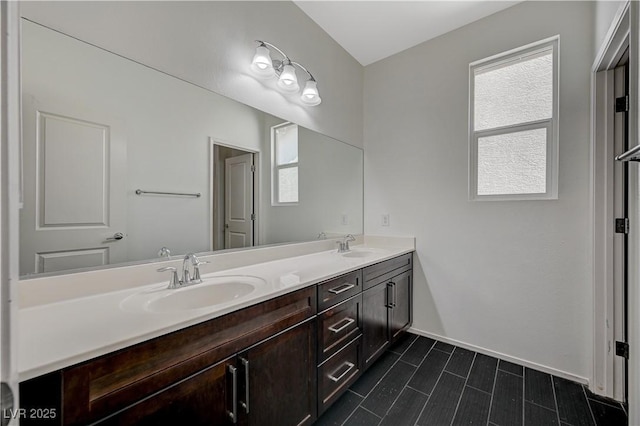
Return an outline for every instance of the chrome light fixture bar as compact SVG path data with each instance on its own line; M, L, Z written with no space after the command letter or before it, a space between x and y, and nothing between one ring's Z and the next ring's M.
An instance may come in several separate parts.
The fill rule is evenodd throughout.
M255 40L259 44L250 67L256 76L263 78L269 78L277 76L278 80L276 86L282 92L288 94L298 93L300 89L296 73L295 67L299 68L309 76L306 82L301 94L301 100L303 104L311 106L319 105L321 101L317 87L317 82L311 73L303 66L297 62L291 60L284 52L274 45L265 41ZM269 48L271 48L279 53L283 59L272 59Z

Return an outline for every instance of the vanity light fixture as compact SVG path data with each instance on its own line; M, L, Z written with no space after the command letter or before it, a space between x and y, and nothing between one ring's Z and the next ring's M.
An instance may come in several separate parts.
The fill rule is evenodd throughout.
M256 40L258 44L251 66L251 68L258 77L265 78L270 78L277 75L278 80L276 86L282 92L288 94L298 93L300 89L296 73L295 66L304 71L309 77L302 91L301 100L305 105L314 106L319 105L321 101L317 87L317 82L311 73L302 65L292 60L281 50L272 44L264 41ZM269 48L275 49L284 59L272 59Z

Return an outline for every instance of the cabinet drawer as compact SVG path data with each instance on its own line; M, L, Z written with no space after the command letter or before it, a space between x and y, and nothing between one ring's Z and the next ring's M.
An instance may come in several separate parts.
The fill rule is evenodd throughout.
M363 289L365 290L383 282L388 280L390 278L412 268L412 263L413 253L409 253L404 255L363 268L363 276L364 284Z
M360 376L360 366L359 362L361 347L361 337L360 336L337 353L323 364L318 367L318 381L319 385L318 394L318 416L324 411Z
M322 363L325 360L330 357L346 344L361 334L362 314L362 295L359 294L341 303L318 315L317 319L318 325L318 363Z
M361 271L358 270L323 283L318 285L318 310L321 311L335 304L345 300L362 291L362 278Z

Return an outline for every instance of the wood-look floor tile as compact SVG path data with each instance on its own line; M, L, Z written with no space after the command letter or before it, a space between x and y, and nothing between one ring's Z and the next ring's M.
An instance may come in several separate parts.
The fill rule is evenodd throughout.
M467 385L491 394L493 391L494 382L498 359L482 354L478 353L474 360L468 380Z
M558 415L556 411L545 408L534 404L530 402L525 402L525 411L524 422L525 426L558 426Z
M446 367L445 366L445 371L455 374L462 377L466 378L469 373L472 364L475 356L475 352L462 348L456 347Z
M413 343L406 351L403 355L401 359L406 362L415 366L419 366L428 353L435 343L435 340L421 336L413 342Z
M354 411L364 399L362 397L350 391L346 391L318 420L315 426L335 426L342 425L345 421Z
M381 425L387 426L410 425L414 425L427 401L428 396L422 393L406 387L383 419Z
M509 362L504 360L500 360L498 365L498 369L514 374L521 376L523 376L523 366Z
M351 389L356 393L364 397L366 397L369 393L389 370L394 363L399 359L399 355L391 352L385 352L368 370L364 372L360 378L352 385Z
M553 385L551 375L535 370L526 367L525 372L525 400L555 411L557 409L554 396Z
M416 370L416 367L410 365L400 360L393 366L389 372L376 386L360 405L382 418L384 417L404 388L409 380Z
M344 424L346 426L376 426L380 423L381 419L374 414L366 410L361 407L359 407L354 413Z
M417 423L419 425L450 425L453 419L464 387L465 379L449 373L444 372L441 377L431 395Z
M453 426L470 425L486 425L489 414L491 399L491 394L486 393L466 385L453 422Z
M406 333L400 337L398 341L393 344L387 351L393 352L399 355L402 355L418 337L417 335L410 333Z
M504 371L498 370L496 377L495 389L493 395L490 418L491 422L503 426L511 426L522 425L523 421L523 378L517 376Z
M577 426L593 426L594 422L582 385L565 379L553 376L553 380L556 396L560 421L568 423Z
M431 394L449 358L449 355L443 352L436 350L431 350L422 363L409 383L409 386L417 390L426 394Z
M611 405L602 403L591 399L588 400L597 425L600 426L626 426L628 422L626 414L621 408L617 408Z
M437 341L434 347L434 348L450 354L451 353L452 353L455 347L456 346L441 341Z

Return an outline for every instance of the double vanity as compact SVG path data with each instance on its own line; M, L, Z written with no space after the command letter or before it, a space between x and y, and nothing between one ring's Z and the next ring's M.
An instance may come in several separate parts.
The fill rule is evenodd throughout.
M207 258L212 264L202 266L202 282L178 288L169 288L170 270L157 275L156 283L30 306L21 310L20 380L21 407L53 411L54 417L44 424L149 424L279 424L312 424L412 323L413 239L365 237L363 243L342 254L320 242L299 244L299 251L309 254L283 257L287 247L263 248L256 258L278 258L228 269L215 269L217 255ZM24 424L42 424L44 419L23 419ZM247 256L253 249L236 255ZM158 265L139 265L148 269ZM234 252L223 255L233 259Z

